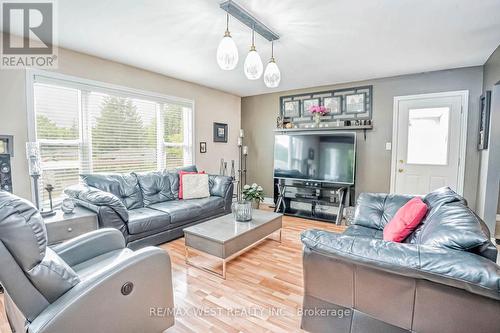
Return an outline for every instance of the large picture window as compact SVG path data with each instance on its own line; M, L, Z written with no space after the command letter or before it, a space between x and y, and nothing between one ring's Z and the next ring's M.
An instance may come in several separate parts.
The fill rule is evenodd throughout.
M98 86L62 81L35 76L33 86L35 132L36 140L40 143L42 160L41 197L46 204L48 198L47 192L43 188L49 183L54 186L53 196L57 201L65 187L79 183L79 173L98 172L115 172L148 171L175 168L193 163L193 104L189 102L171 100L154 96L141 95L119 90L102 89Z

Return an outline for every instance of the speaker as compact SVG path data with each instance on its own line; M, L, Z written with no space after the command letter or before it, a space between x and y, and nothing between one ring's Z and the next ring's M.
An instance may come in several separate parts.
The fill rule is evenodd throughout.
M6 191L13 193L12 192L12 173L10 159L10 155L8 154L0 154L0 189Z

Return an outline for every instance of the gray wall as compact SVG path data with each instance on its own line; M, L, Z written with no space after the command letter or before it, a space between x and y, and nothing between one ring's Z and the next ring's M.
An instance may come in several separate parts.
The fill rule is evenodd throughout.
M495 84L500 83L500 45L493 53L485 64L484 69L483 86L484 90L491 90ZM492 124L491 131L500 131L500 124ZM499 194L497 209L497 213L500 214L500 196Z
M273 131L275 127L279 109L279 96L299 93L342 88L369 84L373 85L373 113L374 129L367 132L367 137L365 142L360 131L358 138L358 147L356 181L357 193L364 192L389 192L390 186L391 151L385 151L385 143L392 141L393 98L396 96L462 90L469 90L469 116L464 195L469 202L471 207L475 208L479 162L479 154L476 148L476 134L478 126L478 99L482 91L483 79L483 66L432 72L326 86L246 97L242 97L242 126L245 130L246 136L246 142L250 147L248 170L248 176L249 182L257 182L264 187L266 196L271 196L273 192L272 172L273 168L273 151L274 135Z
M484 65L484 69L483 84L484 90L491 90L494 85L500 82L500 46L498 46L496 50L492 53L487 61Z
M477 201L478 203L478 213L485 221L490 226L495 225L496 219L496 214L500 214L500 137L500 45L491 55L484 65L483 86L483 91L489 90L492 91L492 100L490 122L489 149L481 151L480 160L480 172ZM496 223L496 232L497 238L500 238L500 223Z
M194 146L196 163L200 169L205 170L210 173L218 173L220 157L226 160L238 158L237 139L240 127L240 118L241 98L237 96L214 89L169 77L134 67L66 49L59 48L59 67L56 72L79 77L167 95L195 100L195 139ZM31 199L30 181L25 151L25 144L28 139L28 126L26 104L25 70L0 70L0 134L14 135L14 148L15 156L12 160L13 180L14 193L27 199ZM214 143L212 137L212 122L220 122L227 123L229 128L228 143ZM199 154L199 142L207 142L207 154Z

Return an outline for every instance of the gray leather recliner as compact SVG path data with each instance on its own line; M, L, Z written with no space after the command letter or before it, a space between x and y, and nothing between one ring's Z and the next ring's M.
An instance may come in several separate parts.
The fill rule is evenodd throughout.
M122 234L116 229L103 229L80 236L52 248L47 247L47 237L44 222L36 208L29 202L7 192L0 191L0 281L5 290L5 306L9 322L14 332L44 333L89 332L161 332L174 324L174 317L165 309L173 309L173 297L170 259L168 253L160 248L148 247L135 252L125 247L125 241Z
M497 249L491 241L487 227L468 207L464 199L448 188L443 188L430 193L423 198L429 209L427 215L415 231L402 243L383 241L383 229L396 213L413 196L376 193L363 193L358 198L354 222L342 235L320 230L309 230L302 233L304 274L304 294L302 328L310 332L362 333L367 332L375 333L398 332L441 333L500 332L500 266L496 265Z

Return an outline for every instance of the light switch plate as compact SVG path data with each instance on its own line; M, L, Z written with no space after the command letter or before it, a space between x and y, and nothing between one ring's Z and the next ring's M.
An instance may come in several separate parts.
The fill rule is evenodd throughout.
M392 143L390 142L386 142L385 147L385 149L389 151L392 150Z

